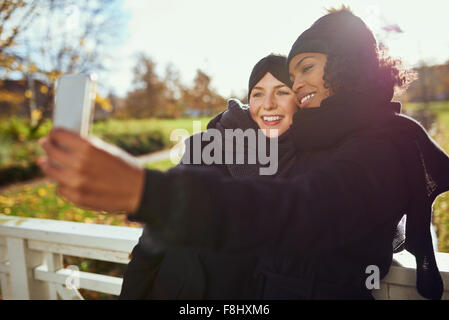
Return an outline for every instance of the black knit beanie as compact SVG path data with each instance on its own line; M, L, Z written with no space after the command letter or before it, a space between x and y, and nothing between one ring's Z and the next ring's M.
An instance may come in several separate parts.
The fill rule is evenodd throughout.
M373 34L362 20L347 9L342 9L330 13L320 18L308 29L301 34L294 43L289 53L287 61L288 66L292 58L300 53L309 52L315 52L327 54L331 52L344 54L350 52L354 53L365 52L377 52L372 48L376 49L377 44Z
M287 60L285 56L281 55L274 54L270 54L262 59L254 66L249 79L248 90L248 102L250 95L251 91L256 84L261 80L266 73L271 73L274 77L288 86L291 87L291 83L286 65Z

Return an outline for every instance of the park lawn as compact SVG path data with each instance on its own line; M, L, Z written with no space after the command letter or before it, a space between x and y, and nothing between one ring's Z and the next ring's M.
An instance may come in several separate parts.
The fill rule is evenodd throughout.
M436 115L437 122L440 127L438 134L446 134L449 127L449 101L434 101L429 103L429 111ZM403 104L403 110L410 111L415 111L422 108L426 108L424 103L414 103L410 102ZM445 151L449 152L449 150Z
M146 168L155 170L166 171L175 166L177 164L175 164L169 159L165 159L167 160L163 160L148 164L144 166Z
M429 106L432 111L438 113L445 112L449 112L449 101L431 101L433 102L429 102ZM407 109L408 110L414 110L425 107L425 103L419 102L406 102L408 103L403 103L403 108Z
M177 141L170 141L170 136L174 130L179 129L186 130L190 136L192 135L196 125L202 131L206 130L207 125L211 119L211 117L200 117L198 118L163 119L152 118L148 119L130 119L124 120L110 119L105 121L94 123L92 130L92 135L101 136L111 134L118 136L126 134L139 136L138 135L150 130L155 131L159 130L162 134L167 144L171 146L177 143Z
M148 129L158 129L163 131L168 137L173 129L186 129L191 135L193 132L193 122L196 121L201 125L201 130L205 130L208 123L211 119L211 117L201 117L197 118L164 119L155 118L143 119L127 119L125 120L111 119L104 121L94 123L92 133L95 135L107 132L112 132L116 134L133 133L137 134Z

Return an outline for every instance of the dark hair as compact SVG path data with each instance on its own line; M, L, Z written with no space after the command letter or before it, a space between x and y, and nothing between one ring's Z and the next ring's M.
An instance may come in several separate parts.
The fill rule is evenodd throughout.
M327 14L319 19L307 30L300 35L292 47L288 59L288 64L295 55L304 52L319 52L327 54L327 61L324 71L324 85L334 93L347 92L358 92L373 95L386 100L391 100L395 92L404 91L416 77L415 73L404 68L402 61L388 56L385 50L378 49L376 40L373 34L362 20L356 16L345 6L340 9L330 9Z
M263 58L253 67L248 83L248 103L250 97L251 91L256 84L264 77L267 72L271 73L274 77L288 86L291 87L291 83L288 72L286 66L287 59L285 55L271 53L271 54Z

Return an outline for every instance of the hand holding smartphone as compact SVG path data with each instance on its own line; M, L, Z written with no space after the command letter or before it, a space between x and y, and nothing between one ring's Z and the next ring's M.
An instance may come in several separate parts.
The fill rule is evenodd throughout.
M133 212L138 208L145 180L145 171L132 156L115 146L108 144L96 137L88 137L89 129L92 119L94 84L90 76L84 75L67 75L58 79L55 100L55 107L53 119L53 126L62 128L66 130L52 130L49 137L42 138L39 142L48 156L39 159L38 163L42 170L47 176L58 184L58 193L66 199L81 207L112 212Z

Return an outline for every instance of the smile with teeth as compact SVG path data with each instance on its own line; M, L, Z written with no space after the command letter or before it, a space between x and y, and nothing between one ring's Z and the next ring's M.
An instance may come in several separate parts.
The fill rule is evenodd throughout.
M315 96L315 93L310 93L312 94L309 94L304 97L300 100L300 104L303 104L311 99Z
M280 116L264 116L261 118L265 121L277 121L282 119L282 117Z
M270 116L266 115L261 117L263 122L266 126L275 126L279 125L282 120L284 117L285 116L278 115L274 115Z

